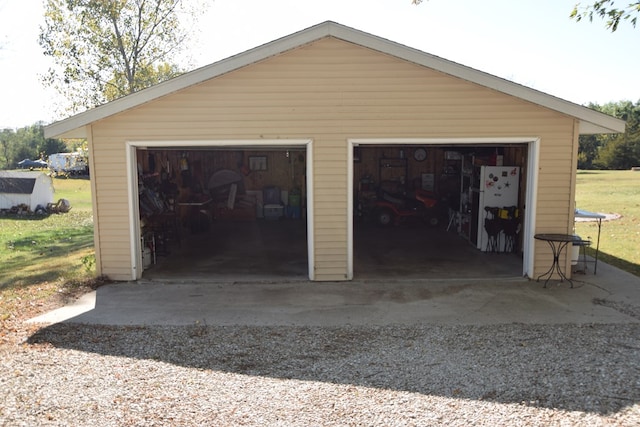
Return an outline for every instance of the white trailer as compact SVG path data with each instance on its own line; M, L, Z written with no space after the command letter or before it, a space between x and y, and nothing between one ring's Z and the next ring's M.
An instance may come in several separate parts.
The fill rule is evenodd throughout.
M88 165L86 156L78 152L71 153L58 153L49 155L48 162L50 170L56 174L66 174L77 175L88 174Z

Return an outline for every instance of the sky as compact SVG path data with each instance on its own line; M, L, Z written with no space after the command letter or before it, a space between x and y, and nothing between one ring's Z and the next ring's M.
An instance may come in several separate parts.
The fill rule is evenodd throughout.
M622 24L615 33L611 33L601 20L576 22L568 17L577 0L426 0L417 7L408 0L212 0L200 18L185 61L192 68L204 66L325 21L329 20L504 78L580 105L628 100L635 102L640 101L640 54L640 27ZM0 128L17 128L30 125L40 121L48 123L64 118L56 114L53 106L57 95L53 90L43 87L40 77L47 71L50 62L42 53L37 41L40 27L43 22L43 0L0 0Z

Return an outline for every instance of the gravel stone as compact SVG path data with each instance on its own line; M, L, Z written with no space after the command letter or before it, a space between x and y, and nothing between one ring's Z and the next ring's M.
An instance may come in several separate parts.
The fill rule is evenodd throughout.
M256 426L419 426L436 425L459 426L640 426L640 323L621 324L545 325L514 324L481 326L414 325L319 327L284 326L276 327L194 325L185 327L154 326L142 327L117 327L71 324L57 324L38 330L18 346L3 349L0 368L0 425L15 426L164 426L221 425Z

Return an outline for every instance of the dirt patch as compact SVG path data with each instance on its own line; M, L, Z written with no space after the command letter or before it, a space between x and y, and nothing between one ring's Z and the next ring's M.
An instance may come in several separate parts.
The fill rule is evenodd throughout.
M611 308L621 313L635 318L640 320L640 307L629 304L619 301L613 301L605 299L599 298L594 298L593 301L594 304L603 306Z
M0 311L0 351L16 345L22 344L26 338L36 332L42 326L26 323L27 320L75 301L83 295L109 282L107 278L100 277L80 282L63 284L56 282L43 282L17 288L6 288L0 290L0 303L3 307Z

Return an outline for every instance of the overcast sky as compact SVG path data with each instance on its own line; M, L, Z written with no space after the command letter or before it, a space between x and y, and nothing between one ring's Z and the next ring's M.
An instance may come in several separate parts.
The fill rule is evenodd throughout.
M522 84L578 104L629 100L640 101L640 54L640 29L624 24L612 35L601 21L576 23L568 17L576 0L430 0L417 7L406 0L214 0L200 20L199 31L189 49L193 67L202 66L241 52L327 20L331 20ZM56 94L42 87L39 76L47 70L48 64L37 43L43 8L41 0L0 0L0 128L26 126L41 120L48 123L60 118L54 116L51 106Z

